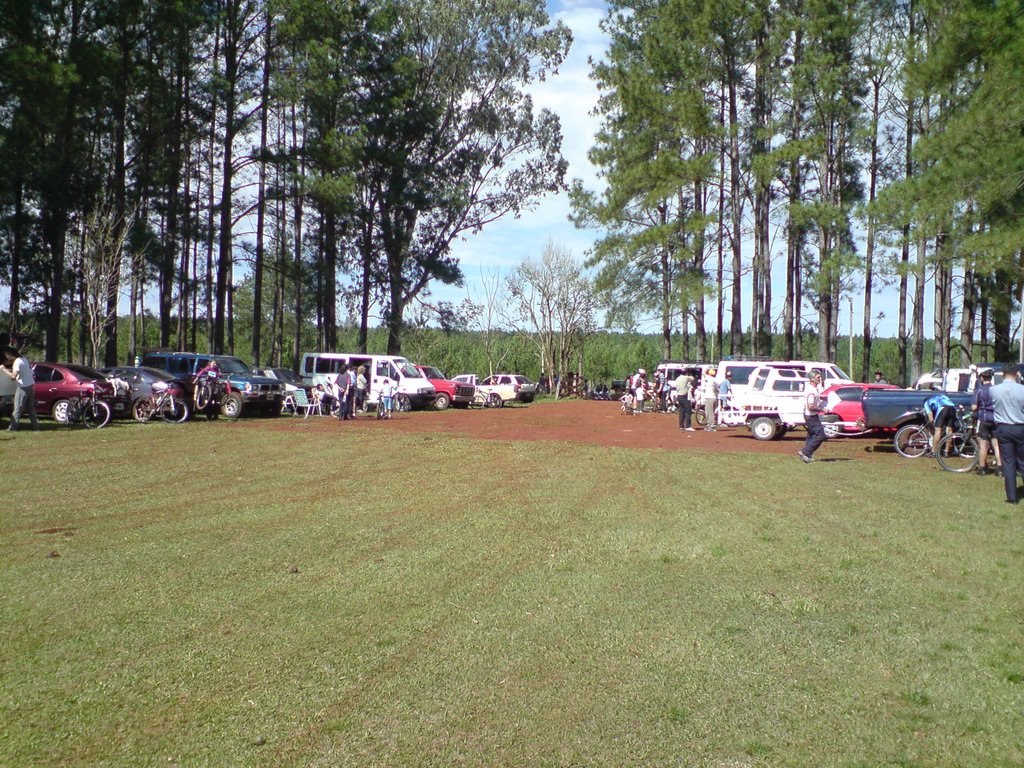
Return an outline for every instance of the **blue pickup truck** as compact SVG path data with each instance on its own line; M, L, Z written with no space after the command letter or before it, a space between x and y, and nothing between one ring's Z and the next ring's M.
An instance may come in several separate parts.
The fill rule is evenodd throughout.
M192 380L198 371L214 359L230 383L232 393L224 401L221 407L222 413L229 418L235 418L242 415L243 410L257 410L265 416L277 416L281 414L284 398L284 384L280 381L256 374L239 358L226 355L220 355L160 351L146 353L141 365L163 370L182 380Z
M864 419L867 429L897 429L908 424L924 422L923 403L936 392L928 390L897 390L870 389L865 391L862 400ZM972 400L972 393L964 392L944 392L955 404L969 406Z

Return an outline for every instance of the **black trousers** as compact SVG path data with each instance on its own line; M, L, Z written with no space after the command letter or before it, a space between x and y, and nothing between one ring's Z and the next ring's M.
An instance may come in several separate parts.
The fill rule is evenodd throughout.
M680 429L684 429L691 428L692 408L692 404L688 398L684 397L676 397L676 405L678 413L679 425Z
M995 433L1000 449L1006 499L1012 502L1017 502L1018 498L1017 489L1017 475L1024 477L1024 424L996 424Z

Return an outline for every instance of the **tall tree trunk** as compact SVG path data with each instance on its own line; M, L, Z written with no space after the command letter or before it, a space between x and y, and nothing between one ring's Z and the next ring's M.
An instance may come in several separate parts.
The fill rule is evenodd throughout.
M240 25L238 0L226 0L225 6L226 14L223 44L223 126L221 194L219 204L219 244L216 268L215 292L216 300L214 324L213 353L225 352L226 323L228 308L227 295L233 257L233 232L232 211L234 172L233 145L237 129L236 122L236 105L239 63L239 45Z

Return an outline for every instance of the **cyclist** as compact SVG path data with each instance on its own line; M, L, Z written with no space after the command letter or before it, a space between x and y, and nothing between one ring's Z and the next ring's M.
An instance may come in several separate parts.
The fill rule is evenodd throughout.
M975 413L977 424L977 433L979 444L979 463L975 473L985 475L989 473L987 462L990 446L995 456L997 465L1001 475L1001 459L997 440L995 438L995 421L994 406L990 392L992 387L993 373L992 369L985 369L980 374L980 383L973 396L972 409Z
M951 433L951 423L955 416L955 403L943 392L937 391L924 402L923 409L928 423L932 429L932 453L937 455L939 442L945 434ZM933 391L938 389L937 385L933 385Z

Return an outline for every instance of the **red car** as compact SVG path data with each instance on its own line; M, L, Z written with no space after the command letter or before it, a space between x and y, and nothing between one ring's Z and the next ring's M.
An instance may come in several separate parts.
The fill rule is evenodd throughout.
M40 415L51 415L56 420L62 423L67 421L67 405L70 398L88 394L94 389L100 397L111 403L115 396L114 387L101 372L88 367L74 364L36 363L31 367L35 381L34 390L36 412Z
M867 431L863 423L864 414L861 400L864 392L869 389L873 390L884 389L892 390L901 388L894 385L867 383L845 382L828 387L822 394L825 405L822 421L827 433L861 434Z
M436 394L433 405L436 410L444 410L451 404L466 407L473 402L475 391L474 386L449 380L437 367L415 364L415 368L420 371L435 388Z

